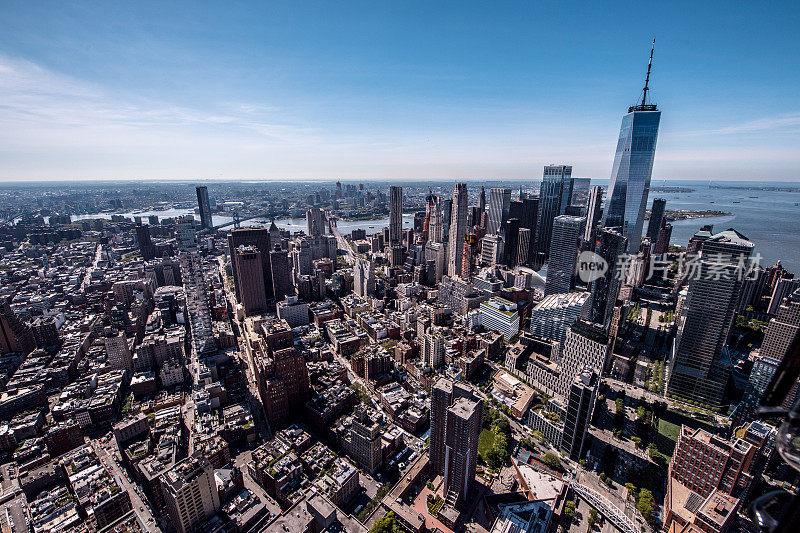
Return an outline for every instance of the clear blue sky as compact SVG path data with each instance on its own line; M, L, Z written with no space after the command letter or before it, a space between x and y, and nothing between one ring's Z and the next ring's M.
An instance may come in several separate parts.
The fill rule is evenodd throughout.
M657 37L651 96L663 112L653 179L737 179L800 180L800 2L713 2L421 2L399 1L341 2L22 2L2 0L0 23L0 180L152 178L540 178L544 163L572 163L576 176L609 177L621 115L639 98L652 36Z

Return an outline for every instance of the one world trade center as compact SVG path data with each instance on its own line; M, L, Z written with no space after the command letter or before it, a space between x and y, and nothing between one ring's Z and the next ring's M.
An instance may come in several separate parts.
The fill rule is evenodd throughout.
M628 240L628 252L636 254L639 250L649 191L660 118L661 113L656 105L646 103L653 52L651 48L650 60L641 103L630 107L623 118L608 191L608 200L603 217L603 226L607 228L617 227Z

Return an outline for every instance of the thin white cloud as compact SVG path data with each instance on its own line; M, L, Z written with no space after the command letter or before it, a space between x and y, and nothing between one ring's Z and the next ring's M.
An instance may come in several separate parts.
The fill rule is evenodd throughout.
M94 130L111 128L115 133L158 135L158 130L189 126L206 126L210 127L227 126L279 139L290 137L294 131L291 126L270 122L271 115L275 114L277 108L257 104L243 103L222 105L218 110L206 111L139 98L134 95L117 95L79 80L47 70L29 61L13 58L0 54L0 127L6 131L10 141L19 144L26 141L24 134L28 132L40 135L66 128L72 129L72 136L78 136ZM26 139L35 142L39 139Z
M756 132L769 131L790 128L794 129L800 126L800 113L793 114L775 117L769 117L757 120L747 122L738 125L721 128L718 132L722 134L730 134L750 132Z
M770 116L737 124L710 129L684 132L681 136L735 135L750 133L775 132L785 131L792 132L800 132L800 113L796 112L791 113L778 116Z

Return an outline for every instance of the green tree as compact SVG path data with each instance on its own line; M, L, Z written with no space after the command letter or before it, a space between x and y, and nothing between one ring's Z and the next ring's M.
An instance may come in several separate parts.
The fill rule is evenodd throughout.
M558 457L554 454L550 453L546 453L542 458L542 462L548 466L554 469L561 469L561 463Z
M490 407L484 408L483 419L482 424L484 428L489 429L491 428L496 420L503 417L498 411Z
M373 525L373 526L369 531L369 533L404 533L397 521L396 517L392 511L389 511L386 515Z
M623 413L624 415L624 399L620 397L615 400L616 414Z
M508 420L504 417L499 417L501 418L496 419L492 425L493 431L498 434L510 435L510 424Z
M502 467L506 460L508 454L507 451L508 441L505 435L496 433L494 441L491 449L487 454L486 461L490 468L495 469Z
M596 509L592 508L589 513L588 523L589 525L589 529L592 529L597 520L598 512Z
M520 447L524 448L528 450L533 450L535 446L533 440L527 437L523 437L519 442Z
M564 507L564 515L569 518L571 522L575 515L575 510L576 508L575 501L567 500Z
M636 504L637 509L648 523L652 523L654 516L653 512L654 508L654 499L652 493L647 489L643 488L640 489Z

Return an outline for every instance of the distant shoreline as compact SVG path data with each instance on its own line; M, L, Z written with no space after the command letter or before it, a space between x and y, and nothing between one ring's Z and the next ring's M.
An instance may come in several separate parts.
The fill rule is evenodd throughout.
M666 210L664 214L665 218L672 221L686 220L691 219L710 218L717 217L732 216L733 213L715 210L685 210L681 209L679 210ZM650 209L646 213L645 219L650 219Z
M734 190L751 191L759 191L782 192L788 192L795 193L800 192L800 187L790 187L768 186L733 186L713 185L709 188L716 189Z

